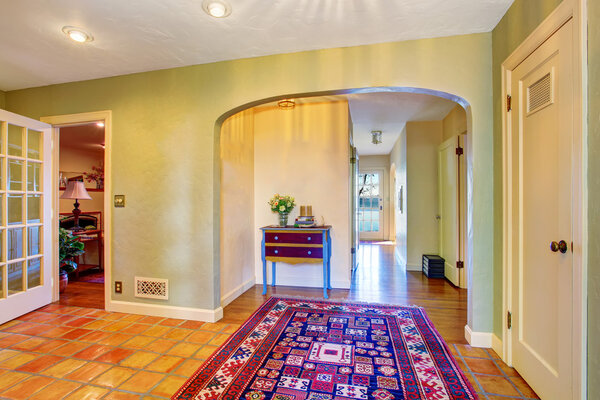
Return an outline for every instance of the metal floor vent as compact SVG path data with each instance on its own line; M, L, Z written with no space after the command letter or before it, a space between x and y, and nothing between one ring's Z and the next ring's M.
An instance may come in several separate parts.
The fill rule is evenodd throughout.
M528 101L527 114L531 114L553 103L554 102L553 95L553 74L549 72L527 88L527 99Z
M158 299L168 300L168 280L164 279L141 277L135 277L135 297Z

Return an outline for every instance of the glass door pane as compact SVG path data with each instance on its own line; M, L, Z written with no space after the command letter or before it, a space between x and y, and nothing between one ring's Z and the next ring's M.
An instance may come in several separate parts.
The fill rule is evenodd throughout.
M381 207L382 205L380 184L381 180L380 172L359 173L358 185L359 197L359 232L370 233L380 233Z

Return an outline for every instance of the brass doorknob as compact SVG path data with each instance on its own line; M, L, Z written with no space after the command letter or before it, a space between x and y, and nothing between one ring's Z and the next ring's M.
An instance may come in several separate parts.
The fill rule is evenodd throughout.
M556 252L560 251L563 254L567 252L568 248L566 241L562 240L558 242L554 241L551 242L550 248L552 252Z

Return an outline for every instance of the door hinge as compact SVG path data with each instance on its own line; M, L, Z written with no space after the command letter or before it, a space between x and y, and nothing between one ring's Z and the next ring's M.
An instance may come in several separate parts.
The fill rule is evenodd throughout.
M512 315L510 311L508 311L507 314L507 329L511 329L512 327Z
M459 146L456 149L456 154L459 156L463 154L463 148Z
M512 99L511 95L507 95L506 100L506 108L507 112L510 112L512 109Z
M464 268L464 262L462 261L457 261L456 264L456 268L460 269L463 268Z

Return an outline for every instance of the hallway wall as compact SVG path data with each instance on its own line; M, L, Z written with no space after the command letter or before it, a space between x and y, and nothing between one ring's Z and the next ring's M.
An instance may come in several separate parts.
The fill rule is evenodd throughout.
M502 338L502 323L503 319L502 310L502 218L502 121L503 105L501 81L501 65L504 61L563 0L516 0L492 32L493 84L493 106L494 110L493 119L493 160L494 164L493 177L493 187L494 191L493 202L498 206L493 207L494 234L493 251L494 255L493 262L493 285L489 287L493 291L494 303L494 313L493 332L498 338Z
M255 255L254 192L254 112L252 108L230 116L222 125L220 139L221 179L221 220L220 225L222 238L220 251L221 263L220 275L221 305L225 306L255 283L254 260Z
M587 289L588 299L588 344L588 399L600 399L600 259L600 206L600 164L597 160L600 160L600 3L596 0L588 0L588 62L589 74L588 97L589 101L588 134L588 189L589 195L588 236L589 250L587 263L588 271L588 285Z
M407 218L406 205L407 175L406 171L407 159L407 142L406 125L399 136L390 154L390 163L396 164L396 186L393 191L397 203L394 211L395 225L395 231L396 249L395 256L397 260L401 265L406 266L407 258ZM402 204L400 205L400 201L399 194L401 189L402 191Z
M298 104L291 110L281 110L275 105L256 108L254 114L254 213L255 227L253 231L255 249L260 249L262 237L259 227L278 224L278 214L271 211L268 201L276 194L295 196L296 206L288 216L288 224L292 225L299 214L300 205L311 205L317 222L332 226L331 284L335 288L349 288L351 267L349 210L350 204L348 116L347 101ZM323 287L322 264L318 263L292 265L278 262L277 267L277 285ZM262 283L262 263L260 251L255 252L255 273L257 282ZM271 263L268 263L268 272L270 285Z
M422 270L422 254L439 254L439 223L435 216L439 213L438 206L438 147L442 139L442 121L424 121L422 122L407 122L406 127L407 139L406 188L407 206L407 261L406 266L407 270Z

